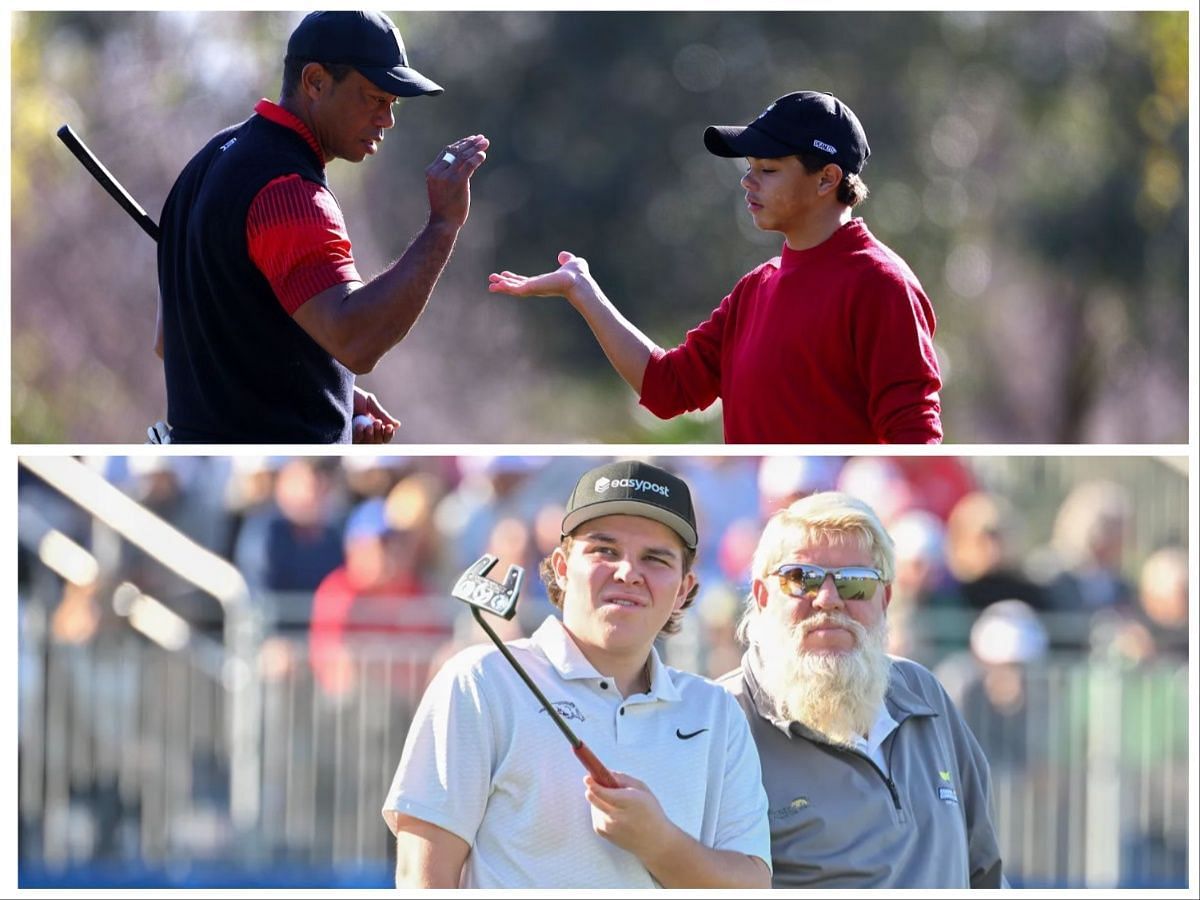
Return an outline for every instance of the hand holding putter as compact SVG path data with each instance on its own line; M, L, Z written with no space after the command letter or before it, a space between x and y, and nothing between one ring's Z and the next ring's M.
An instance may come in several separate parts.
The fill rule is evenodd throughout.
M486 553L466 570L458 580L451 592L453 597L470 605L472 615L535 696L570 743L576 756L597 782L604 787L614 788L621 787L614 776L570 728L515 658L500 638L481 616L482 610L510 621L513 616L524 576L523 567L510 565L503 584L486 577L498 561L497 557Z

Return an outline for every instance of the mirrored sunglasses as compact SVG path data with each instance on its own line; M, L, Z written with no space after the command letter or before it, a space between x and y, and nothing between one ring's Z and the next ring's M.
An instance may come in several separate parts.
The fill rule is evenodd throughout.
M883 580L880 570L868 567L854 566L829 569L809 564L792 563L782 565L772 574L779 577L784 592L793 597L811 599L816 597L827 577L832 577L838 596L844 600L865 600L873 597L878 586Z

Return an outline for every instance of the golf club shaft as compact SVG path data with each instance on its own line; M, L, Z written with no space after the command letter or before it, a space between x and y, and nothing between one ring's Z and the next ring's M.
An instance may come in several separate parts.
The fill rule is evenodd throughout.
M571 744L575 755L598 783L606 787L615 788L619 786L614 776L574 732L569 727L540 690L520 665L500 638L486 622L477 607L471 606L472 615L525 683L538 699L543 707Z
M57 132L57 136L106 191L134 220L154 241L159 241L160 228L154 221L102 164L98 159L74 132L69 125L64 124Z

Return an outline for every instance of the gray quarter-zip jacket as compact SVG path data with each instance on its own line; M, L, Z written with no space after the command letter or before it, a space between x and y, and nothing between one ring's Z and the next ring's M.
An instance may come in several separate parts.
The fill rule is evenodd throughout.
M769 807L774 887L864 888L1007 888L994 827L989 766L976 739L933 674L913 661L893 657L885 703L897 726L881 745L891 773L884 773L865 753L830 743L800 723L781 720L756 680L756 650L748 651L740 667L718 681L735 696L747 716L759 752Z

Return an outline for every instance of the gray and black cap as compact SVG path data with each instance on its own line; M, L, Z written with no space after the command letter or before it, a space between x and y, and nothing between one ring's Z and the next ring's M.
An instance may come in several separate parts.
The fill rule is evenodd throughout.
M666 525L679 535L688 549L694 550L697 545L696 521L690 492L686 483L665 470L641 461L627 460L602 465L587 472L579 480L569 499L562 525L562 536L568 536L580 525L590 520L609 515L633 515L651 519Z
M324 11L309 13L295 29L288 42L287 59L350 65L380 89L395 96L406 97L442 94L443 88L410 66L403 41L397 28L385 14L373 11Z
M865 133L857 117L847 105L828 92L800 91L787 94L774 101L753 122L745 126L709 126L704 133L704 144L711 153L724 157L749 157L771 159L811 152L828 157L848 174L859 174L871 154Z

